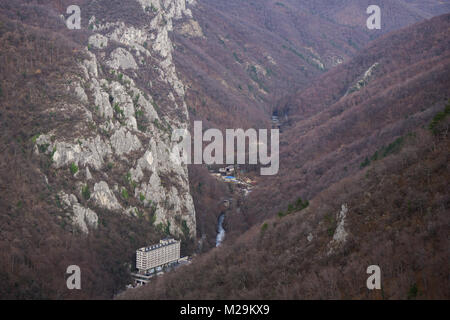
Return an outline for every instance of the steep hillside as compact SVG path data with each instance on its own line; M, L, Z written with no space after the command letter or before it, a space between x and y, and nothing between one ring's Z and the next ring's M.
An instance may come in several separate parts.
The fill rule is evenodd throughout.
M279 106L279 113L284 115L283 133L280 138L280 172L276 176L262 179L258 187L252 194L247 205L250 224L284 209L298 197L309 199L328 186L359 171L366 158L371 156L378 150L425 123L443 106L450 96L450 50L450 15L445 15L400 31L375 41L349 62L332 70L312 84L312 86L281 102Z
M309 88L283 100L277 109L285 118L281 137L280 172L277 176L260 179L241 212L228 217L227 240L222 246L195 259L191 265L154 281L146 287L124 293L120 299L318 299L366 298L373 299L449 299L448 284L449 178L450 66L450 15L443 15L382 37L370 45L354 58L317 79ZM366 285L367 267L378 264L382 273L382 290L368 291ZM242 219L246 221L249 229L243 233Z
M184 1L174 1L160 6L157 13L146 11L143 3L131 2L123 8L122 2L89 3L84 8L86 28L74 31L68 30L51 0L39 5L34 3L15 6L1 3L2 22L0 26L1 92L2 149L0 167L2 180L1 209L1 257L2 298L92 298L99 297L110 298L128 282L135 250L168 234L183 239L183 254L192 253L196 232L195 208L190 191L187 166L176 157L178 150L171 138L172 128L187 128L189 124L183 83L178 79L172 57L173 45L167 36L172 26L172 21L190 13ZM65 290L65 282L62 278L69 264L78 264L86 276L86 289L79 293ZM114 18L112 12L123 16Z
M448 167L450 142L449 138L450 102L445 111L435 117L433 134L428 128L415 131L407 137L401 150L373 163L350 178L346 178L324 190L311 200L308 207L300 211L295 208L283 215L269 219L252 228L233 242L227 242L222 246L194 260L192 264L156 280L144 287L121 294L120 299L372 299L449 299L448 258L448 234L450 230L449 208L450 200L448 193L450 173ZM366 286L367 268L375 264L381 268L381 290L368 290Z
M447 1L435 0L427 0L423 1L411 0L405 0L403 1L425 12L436 15L442 14L450 12L450 3L446 2Z
M186 97L192 119L202 119L207 125L223 128L264 126L269 118L279 99L300 89L306 88L317 76L351 58L370 41L386 33L431 17L434 14L442 14L450 11L449 7L436 1L436 7L422 6L420 1L413 1L409 4L396 0L385 0L376 2L382 9L382 30L368 30L366 26L367 15L366 10L372 2L357 0L321 1L273 0L250 1L238 0L224 1L206 0L198 0L192 8L193 18L184 20L175 26L174 39L176 46L174 58L183 80L189 87Z
M378 1L386 14L382 31L368 31L365 25L367 3L359 0L325 1L263 0L259 1L167 0L0 0L0 298L49 299L111 298L131 282L129 273L134 267L136 249L170 235L182 240L182 255L206 252L215 245L217 217L227 210L227 235L238 234L283 209L300 196L311 199L344 178L361 174L360 162L367 166L376 149L428 121L448 97L448 16L438 18L384 38L384 33L446 11L447 5L430 0L430 10L418 1ZM189 129L193 120L204 120L204 128L267 127L274 110L283 117L282 170L278 176L259 181L259 186L245 204L240 197L234 206L224 207L223 200L236 197L235 190L213 178L204 167L188 166L179 160L177 144L170 139L174 129ZM83 276L83 291L68 291L64 277L67 266L80 265ZM81 30L68 30L66 8L73 3L81 7ZM208 266L211 255L206 255L199 267ZM360 53L369 40L382 38Z
M444 14L450 11L449 5L437 0L432 0L425 4L424 1L416 0L386 0L375 2L368 0L321 0L310 2L300 2L292 0L287 2L295 3L302 8L310 10L313 12L342 25L351 26L360 29L365 28L367 18L366 9L371 5L378 5L381 10L382 20L381 29L377 33L383 34L412 24L423 19L430 18L434 15Z
M193 9L193 19L187 21L175 29L175 41L177 45L175 55L177 65L189 84L188 99L191 113L194 117L220 127L259 126L264 125L269 118L275 101L288 93L305 85L319 74L353 55L357 49L349 44L352 38L356 46L361 46L369 40L369 36L361 31L354 32L351 28L338 25L304 11L279 5L272 1L247 2L238 0L225 2L211 1L199 1Z
M202 120L205 128L267 127L273 111L288 113L285 101L295 101L291 94L309 87L317 77L354 57L370 40L381 36L385 33L430 17L434 14L449 12L446 5L431 8L423 6L419 11L420 1L412 1L408 4L398 1L380 1L383 22L381 30L368 30L366 25L368 1L261 1L253 2L234 0L225 2L202 0L191 6L193 17L180 20L175 24L173 36L175 45L174 60L183 82L187 84L186 99L191 120ZM256 193L255 201L250 201L245 209L226 219L229 229L239 231L261 218L274 213L274 209L283 208L300 192L278 192L285 187L272 190L271 183L261 182L260 187L268 186L266 193ZM335 80L323 86L316 81L315 98L321 99L324 89L328 91L342 80ZM353 76L354 81L370 67L365 63L359 66L357 61L351 66L358 74ZM296 180L296 175L283 175L281 179ZM317 112L319 102L310 112ZM294 167L289 164L284 173ZM324 184L318 184L316 191L322 188ZM398 60L404 58L397 52ZM417 52L421 45L417 40ZM333 91L336 96L342 93ZM304 197L310 194L301 193ZM314 183L308 183L312 188Z

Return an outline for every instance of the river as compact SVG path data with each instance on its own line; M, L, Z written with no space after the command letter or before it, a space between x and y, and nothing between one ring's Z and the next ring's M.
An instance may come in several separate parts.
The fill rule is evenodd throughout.
M219 216L218 223L218 232L216 238L216 247L219 247L223 241L225 237L225 231L223 227L224 217L225 219L225 214L223 213Z

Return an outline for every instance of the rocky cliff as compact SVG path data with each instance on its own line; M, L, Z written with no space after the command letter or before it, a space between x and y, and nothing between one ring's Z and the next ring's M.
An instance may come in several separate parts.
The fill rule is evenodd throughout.
M111 19L100 14L89 16L89 28L93 33L88 39L85 50L85 58L79 61L79 73L66 78L66 91L73 93L73 100L54 109L54 113L64 115L75 113L81 116L70 130L58 127L49 132L44 132L36 138L35 152L50 155L53 168L66 172L70 170L72 176L67 186L59 194L72 221L84 232L88 232L88 227L95 228L97 223L96 208L102 208L121 214L135 216L146 216L156 225L174 235L188 234L195 238L196 226L194 205L189 190L187 167L178 160L176 146L171 140L172 129L187 128L189 118L184 97L185 93L184 84L177 78L177 72L172 60L173 45L168 35L173 29L173 20L192 16L185 0L173 1L139 0L140 8L151 22L144 24L135 24L119 19ZM78 199L84 196L88 199L84 207L79 204ZM72 182L77 186L75 190L71 189Z

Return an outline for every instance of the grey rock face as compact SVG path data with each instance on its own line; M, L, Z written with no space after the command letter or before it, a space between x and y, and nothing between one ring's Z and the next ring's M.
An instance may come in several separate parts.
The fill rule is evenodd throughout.
M83 61L83 63L79 65L84 74L84 79L96 78L98 77L98 73L97 62L96 56L92 53L88 51L85 52L88 57L88 59Z
M73 214L68 214L71 216L72 224L80 229L83 233L88 234L89 232L89 228L94 229L98 228L98 218L97 214L93 211L80 205L75 195L69 195L63 192L59 192L58 194L62 207L66 210L72 210Z
M126 154L132 151L139 150L142 146L140 140L134 135L126 129L122 127L114 133L111 137L111 144L116 154L120 156L121 155Z
M79 85L75 87L75 93L78 98L79 98L82 103L88 103L88 98L84 90L81 86L79 86Z
M54 166L57 168L70 165L74 163L80 166L84 166L89 165L97 170L101 169L104 164L104 159L106 155L111 153L111 147L98 136L97 137L84 140L80 140L78 144L72 144L64 142L56 142L50 146L55 149L53 156Z
M108 45L108 38L100 34L95 34L91 36L90 35L88 42L91 46L97 49L103 49L107 47Z
M73 223L78 226L83 233L89 233L89 231L88 227L96 229L98 225L98 217L96 213L88 208L84 208L79 204L75 204L73 207Z
M170 141L171 129L186 129L189 125L187 106L184 100L185 90L184 85L178 77L172 57L173 46L168 34L174 30L174 20L183 18L192 19L192 14L188 7L194 1L178 0L139 0L144 13L149 15L150 22L144 27L118 21L108 21L104 18L90 17L89 21L96 33L90 37L87 44L94 50L85 50L86 59L79 63L80 75L76 74L70 79L68 87L78 99L78 103L61 111L68 118L70 109L87 115L74 124L72 133L58 132L56 128L51 132L43 133L36 141L35 153L51 156L53 169L66 170L74 163L79 167L78 173L71 176L70 184L78 186L94 184L88 206L96 206L133 217L144 215L156 210L156 224L170 224L171 233L175 235L183 233L179 221L185 221L193 238L196 231L195 211L189 187L187 166L175 156L178 152L177 145ZM75 196L68 196L61 200L66 207L74 212L73 223L85 231L89 229L90 224L95 225L93 211L80 205ZM124 179L124 171L136 185L130 197L135 207L131 207L116 195L129 186ZM142 72L153 77L143 86L138 78ZM111 41L117 42L120 46L107 55L105 48L111 45ZM152 5L158 9L157 14L144 9ZM150 86L159 97L168 97L155 99L150 93ZM105 181L94 181L103 175ZM143 63L144 59L151 60L152 64ZM141 194L146 200L141 201Z
M356 84L349 88L345 95L347 95L357 91L359 91L369 83L372 79L374 75L375 70L379 67L379 63L374 63L369 69L365 71L364 75L358 80Z
M130 171L131 177L133 181L141 182L142 178L143 179L144 175L143 170L147 170L152 172L156 170L152 153L150 150L147 150L145 154L138 160L136 168L132 168Z
M345 225L345 219L347 215L348 211L348 207L347 204L343 204L340 211L337 215L337 226L335 231L333 237L332 241L329 244L329 248L328 255L332 254L335 250L345 244L348 234L344 227Z
M115 69L119 69L119 68L124 70L131 69L137 69L138 67L136 62L132 54L126 50L122 48L117 48L111 53L111 57L109 61L107 63L111 68Z
M113 110L109 100L109 94L102 89L97 79L92 79L93 94L95 106L98 108L98 114L103 117L107 119L109 119L113 117Z
M78 203L78 201L75 195L71 194L72 195L69 195L63 192L60 192L58 195L62 206L63 206L64 209L68 209L72 207L74 205Z
M134 105L132 99L126 90L124 86L123 86L118 82L113 82L110 87L112 96L114 100L114 107L119 109L125 121L127 127L133 130L137 130L137 122L135 116L135 112Z
M114 194L109 188L108 184L103 181L95 184L93 193L91 196L92 201L98 206L110 210L122 210L122 207L118 201Z

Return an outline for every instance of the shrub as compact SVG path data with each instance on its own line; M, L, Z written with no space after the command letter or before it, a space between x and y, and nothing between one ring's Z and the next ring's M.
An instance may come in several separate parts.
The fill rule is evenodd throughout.
M157 204L152 202L150 199L149 204L152 216L153 215L155 215L157 208Z
M77 173L79 169L77 165L74 163L73 162L70 166L70 170L73 175Z
M242 64L243 62L238 56L236 52L233 52L233 56L234 58L237 62Z
M47 150L49 146L49 144L43 144L38 146L40 154L41 153L45 153Z
M418 291L417 285L415 282L410 288L408 294L408 299L413 299L417 297Z
M181 226L183 234L185 238L189 238L190 230L187 224L186 220L183 220Z
M155 7L153 6L155 5L151 4L150 8L152 12L157 13L158 11L159 10Z
M135 113L136 118L140 118L144 116L144 111L142 110L136 110Z
M160 112L160 109L157 103L153 100L152 99L151 103L153 107L159 116Z
M370 161L367 156L364 161L360 164L360 168L363 168L369 165L370 163Z
M154 225L154 224L156 220L156 214L152 213L149 218L150 225Z
M450 113L450 101L449 101L444 110L436 114L429 125L429 129L431 130L434 135L436 135L439 133L438 126Z
M293 204L289 204L288 207L287 211L288 213L292 213L294 210L294 205Z
M402 137L398 138L393 142L386 147L382 149L382 156L385 157L389 155L397 152L400 151L401 148L403 144L404 138Z
M135 212L138 218L141 218L139 219L143 218L144 215L143 212L142 213L139 209L135 208Z
M309 206L309 202L307 199L304 203L301 197L299 197L296 202L296 209L299 210L299 211L304 209L308 207Z
M309 206L309 202L307 199L304 203L301 197L299 197L295 203L295 205L293 204L289 204L286 212L282 211L279 211L277 216L281 218L296 211L300 211L304 209Z
M268 226L268 224L266 223L264 223L261 228L261 232L263 233L267 230Z
M370 160L367 156L364 161L360 164L360 168L362 168L366 167L370 165L371 161L376 161L384 158L391 154L394 154L400 151L404 143L404 137L400 137L395 140L395 141L391 143L387 146L382 147L373 154L370 158Z
M123 199L127 200L129 198L129 194L126 188L122 188L122 192L121 192Z
M82 195L84 199L89 200L91 195L90 190L88 185L86 185L82 187Z
M61 200L60 199L59 195L56 194L55 197L55 201L58 208L62 208Z
M327 232L328 236L332 237L334 235L337 225L336 219L335 218L333 214L328 214L324 217L327 227Z
M170 228L171 224L170 221L167 221L167 223L164 228L164 232L166 235L170 235Z
M37 134L33 136L32 139L32 143L35 144L36 144L37 137L38 139L40 135L41 134Z
M128 183L133 189L133 190L137 187L137 183L136 182L132 180L131 174L132 173L128 172L124 179L125 179L126 183Z
M119 103L115 103L114 108L114 110L115 112L123 117L124 117L124 111L120 108Z

